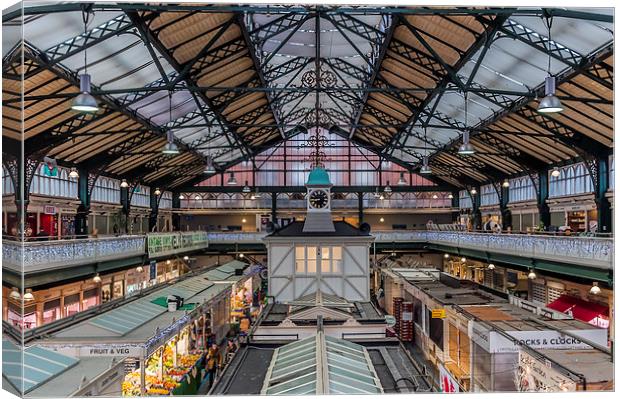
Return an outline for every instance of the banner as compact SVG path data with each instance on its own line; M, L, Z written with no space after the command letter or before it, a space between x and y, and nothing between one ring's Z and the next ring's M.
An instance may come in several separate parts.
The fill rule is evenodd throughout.
M518 380L518 390L528 392L559 392L576 391L576 383L566 376L553 369L551 364L538 359L526 352L520 351L519 354Z
M444 393L458 393L460 390L459 386L457 382L453 377L442 365L438 363L439 370L440 374L440 391Z

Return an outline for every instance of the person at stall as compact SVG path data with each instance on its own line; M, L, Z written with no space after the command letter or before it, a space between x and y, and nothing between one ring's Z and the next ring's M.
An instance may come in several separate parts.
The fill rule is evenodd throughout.
M227 342L225 350L225 360L227 364L232 359L233 354L237 351L238 347L238 346L234 339L232 337L227 339Z
M213 343L210 348L208 352L207 357L206 371L208 375L209 383L209 387L212 387L214 382L218 367L221 362L221 356L218 345L215 343Z

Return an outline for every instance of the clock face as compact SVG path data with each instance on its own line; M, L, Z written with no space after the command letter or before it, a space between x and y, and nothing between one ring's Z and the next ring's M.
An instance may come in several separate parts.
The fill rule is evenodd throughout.
M327 192L322 190L316 190L311 192L309 198L309 202L312 208L321 209L326 208L328 205L329 200Z

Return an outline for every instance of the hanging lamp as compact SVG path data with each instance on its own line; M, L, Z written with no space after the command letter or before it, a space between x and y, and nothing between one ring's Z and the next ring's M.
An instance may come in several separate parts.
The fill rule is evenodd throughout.
M429 160L428 158L427 141L427 129L425 126L424 131L424 155L422 161L422 165L419 173L423 175L428 175L432 173L432 171L428 164Z
M384 192L387 193L391 193L392 191L392 187L391 189L390 184L388 180L387 183L385 187L384 188Z
M463 144L459 147L458 154L466 156L471 155L475 153L475 149L474 148L469 141L469 137L470 133L468 123L468 108L467 93L465 92L463 96L464 98L465 122L465 128L463 131Z
M167 137L167 141L162 150L162 153L168 155L175 155L180 153L178 147L174 141L174 135L171 129L166 132ZM169 92L169 119L172 123L172 92Z
M91 90L91 77L87 72L87 50L85 47L84 52L84 74L79 75L80 85L80 94L73 100L71 108L73 110L82 113L93 113L98 111L99 109L96 99L90 94ZM87 37L88 11L83 11L82 18L83 16L84 30L84 37Z
M125 180L127 179L122 179L121 184L120 182L120 187L123 188L127 188L129 185L127 181Z
M591 288L590 289L590 294L596 295L600 294L601 290L599 286L598 287L598 282L593 282L593 284Z
M155 195L158 196L162 193L161 192L159 188L156 188L154 192Z
M556 178L560 176L560 171L558 167L554 167L551 173L552 178L553 177L557 177Z
M249 193L251 192L251 188L248 185L248 181L246 180L243 189L242 187L242 192L245 193Z
M69 173L69 177L73 179L77 179L79 176L79 174L76 168L74 167L72 167Z
M397 185L399 186L403 186L407 185L407 181L405 179L404 172L400 172L399 181L398 179Z
M233 186L238 184L238 183L234 175L234 172L230 172L229 178L228 179L227 184Z
M556 89L556 77L551 75L551 54L550 51L548 57L547 76L545 79L545 96L539 103L537 110L540 113L555 113L562 112L564 109L559 98L555 95ZM551 41L551 33L552 17L546 17L546 23L548 30L548 40Z

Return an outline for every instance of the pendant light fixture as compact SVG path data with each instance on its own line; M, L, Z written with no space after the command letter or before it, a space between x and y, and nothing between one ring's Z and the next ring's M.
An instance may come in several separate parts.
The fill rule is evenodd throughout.
M202 197L201 196L197 194L194 198L196 201L202 200Z
M374 192L373 196L375 199L379 199L381 196L378 190L378 188L377 186L375 193Z
M35 299L33 294L32 289L28 288L29 289L26 289L24 296L23 294L23 299L25 302L29 302L34 300Z
M590 294L596 295L600 294L601 290L599 286L598 287L598 282L593 282L593 284L591 288L590 289Z
M136 268L136 272L141 273L144 271L143 267L141 266L139 266Z
M261 198L261 194L259 192L258 186L253 194L252 193L251 199L254 200L259 199Z
M464 100L465 122L465 128L463 131L463 144L459 147L458 154L466 156L471 155L475 153L475 149L474 148L469 141L469 135L470 133L468 123L468 110L467 91L463 95Z
M80 82L80 94L73 100L71 108L75 111L82 113L93 113L98 111L99 109L96 99L90 94L91 90L91 77L87 72L87 50L85 47L84 52L84 73L79 76ZM87 27L89 15L87 11L83 11L82 15L84 24L84 37L87 37Z
M179 200L184 200L185 198L186 197L182 194L179 195Z
M503 183L502 184L503 187L506 188L510 187L510 183L508 179L504 179Z
M463 257L460 259L461 263L465 263L466 262L466 258L464 257Z
M129 185L126 180L127 179L122 179L121 184L120 182L120 187L123 188L127 188Z
M12 287L12 289L9 295L10 298L14 300L21 300L21 295L17 287Z
M437 194L433 194L432 197L432 199L438 199L438 198Z
M190 259L188 255L185 255L183 258L183 260L187 262L188 260L189 262L189 258Z
M537 278L537 276L534 270L535 269L530 269L529 273L528 274L528 279L533 280Z
M539 113L555 113L562 112L564 109L560 101L555 95L556 89L556 77L551 75L551 54L550 51L548 57L547 76L545 79L545 97L540 101L537 109ZM552 17L548 16L545 19L548 30L548 40L551 41L551 33Z
M558 167L554 167L551 173L552 178L553 177L557 177L556 178L560 176L560 171Z
M407 185L407 181L405 179L405 174L404 172L400 172L399 180L397 184L397 185L402 186L403 186Z
M174 135L171 129L166 132L167 137L167 141L162 150L162 154L173 155L179 154L179 148L174 141ZM169 97L169 119L172 123L172 92L170 91L168 95Z
M231 186L234 186L238 184L236 179L234 175L234 172L230 172L229 178L228 179L227 184Z
M384 188L384 192L387 193L391 193L392 191L392 187L391 189L390 184L388 180L387 183L385 187Z
M454 197L453 194L448 194L448 198L451 199L455 198Z
M449 254L445 253L444 256L444 258L448 259L450 256Z
M73 179L77 179L79 176L79 174L76 168L72 167L69 173L69 177Z
M474 188L473 187L470 191L471 195L475 195L477 194L477 190Z
M493 270L495 269L495 265L493 263L489 263L488 268L489 270Z
M99 274L100 273L96 273L96 274L93 278L93 282L97 284L101 283L102 280Z
M422 166L419 173L423 175L427 175L432 173L432 171L428 164L429 160L428 160L427 139L427 129L425 126L424 131L424 155L422 160L423 162Z
M207 162L206 167L204 173L207 174L212 174L216 173L216 171L213 164L213 159L210 155L208 156L207 157Z
M246 180L243 189L242 187L242 192L245 193L249 193L251 192L251 188L248 185L248 181Z
M162 193L161 192L159 188L156 188L154 192L155 195L158 196Z

